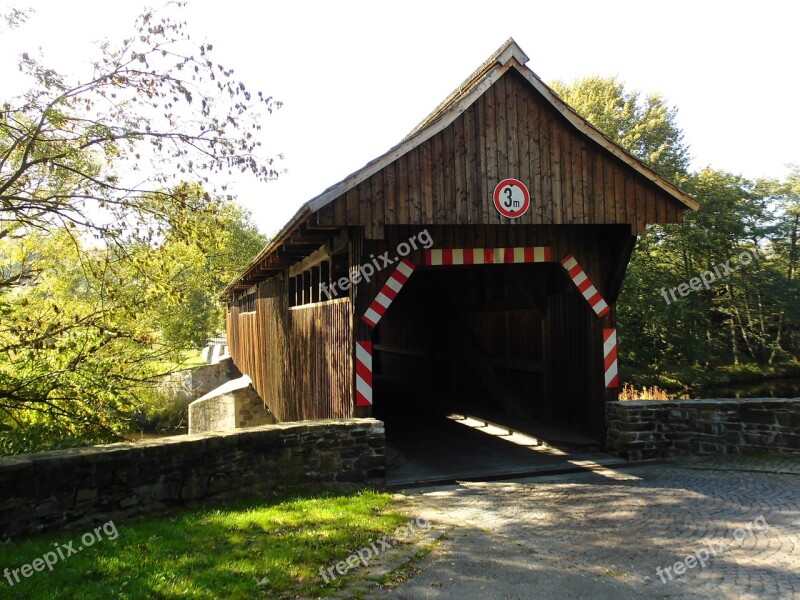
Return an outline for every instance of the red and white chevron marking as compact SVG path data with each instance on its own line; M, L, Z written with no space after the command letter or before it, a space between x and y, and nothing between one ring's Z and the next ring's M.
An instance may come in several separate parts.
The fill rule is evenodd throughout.
M618 354L616 334L615 328L603 328L603 335L604 368L605 376L605 388L615 388L619 387L618 376L618 363L617 358Z
M549 262L551 259L549 247L540 247L471 248L435 249L427 249L425 253L425 264L430 266L501 264L511 264Z
M590 280L576 260L570 253L560 262L567 272L572 281L587 301L598 317L602 317L611 310L610 308Z
M372 362L373 344L369 341L356 341L356 406L372 406L372 389L373 383Z
M400 263L380 291L365 313L362 318L370 327L375 327L390 305L402 288L417 266L406 259L402 259Z

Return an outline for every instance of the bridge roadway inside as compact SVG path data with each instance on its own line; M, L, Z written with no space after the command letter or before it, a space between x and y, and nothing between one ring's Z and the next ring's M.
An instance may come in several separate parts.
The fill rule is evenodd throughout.
M485 481L539 475L548 475L633 465L626 461L603 453L596 441L546 424L512 418L504 413L470 408L462 412L409 403L392 405L385 406L378 417L385 422L387 441L387 484L397 489L454 483L460 481Z

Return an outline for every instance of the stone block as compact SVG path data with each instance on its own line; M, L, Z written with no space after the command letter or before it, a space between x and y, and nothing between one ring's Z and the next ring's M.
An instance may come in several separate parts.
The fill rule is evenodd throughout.
M348 471L341 471L336 477L336 481L346 483L359 483L367 481L367 475L364 471L356 470L350 470Z
M134 494L134 495L127 496L119 501L120 508L124 509L132 507L138 505L141 501L140 497Z
M791 449L800 449L800 430L796 435L786 434L782 435L783 441L783 445Z
M761 410L749 407L741 409L741 419L743 422L757 424L765 424L772 425L776 424L776 418L772 411L767 409Z

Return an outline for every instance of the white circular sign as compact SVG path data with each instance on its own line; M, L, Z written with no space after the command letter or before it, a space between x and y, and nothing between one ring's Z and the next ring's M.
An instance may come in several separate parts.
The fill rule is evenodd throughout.
M528 189L523 183L516 179L503 179L496 187L493 194L493 201L495 207L501 215L511 219L517 218L526 213L530 206L530 195Z

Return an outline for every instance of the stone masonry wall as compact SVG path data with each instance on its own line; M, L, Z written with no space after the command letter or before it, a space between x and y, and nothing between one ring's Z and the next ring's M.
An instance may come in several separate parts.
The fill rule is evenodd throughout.
M76 526L116 519L202 499L236 497L243 494L338 482L381 483L385 472L385 443L383 423L372 419L346 419L275 424L227 432L179 436L139 442L128 442L0 458L0 532L9 536L20 536L67 526Z
M606 447L611 452L632 460L679 455L704 454L734 454L771 451L783 454L800 454L800 398L792 399L721 399L654 401L610 402L606 404L607 437Z
M188 408L188 434L236 429L276 423L275 417L264 404L251 384L249 377L243 376L219 387L191 403Z

